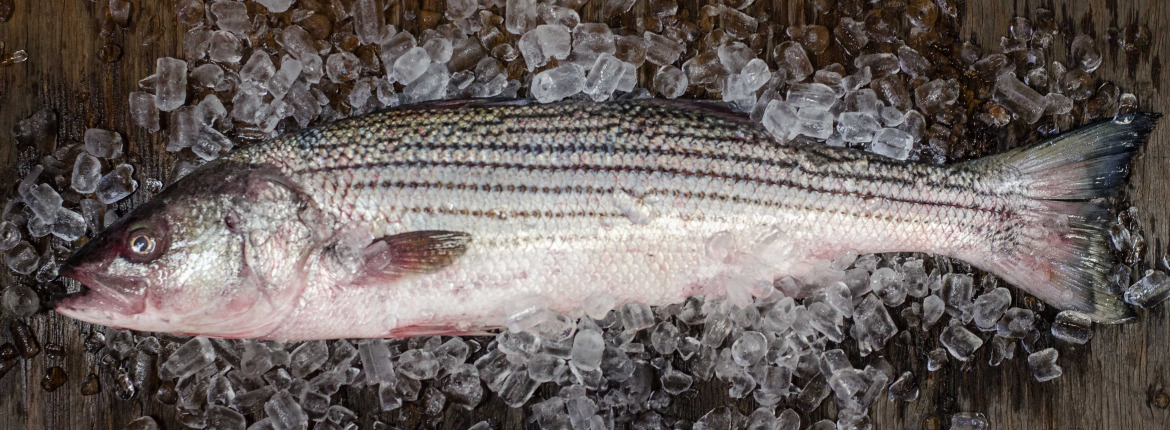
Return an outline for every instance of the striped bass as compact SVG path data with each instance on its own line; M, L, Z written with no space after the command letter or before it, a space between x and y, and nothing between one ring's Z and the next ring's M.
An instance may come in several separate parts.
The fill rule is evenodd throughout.
M184 177L82 246L60 271L86 287L58 301L57 312L87 322L130 329L223 337L292 340L480 333L501 326L512 313L538 305L568 315L581 315L586 304L609 297L616 303L672 304L694 295L721 296L732 287L751 290L787 277L806 287L834 259L847 253L920 252L955 257L996 275L1056 307L1084 312L1100 323L1131 320L1133 312L1110 290L1107 275L1114 264L1104 226L1110 214L1102 198L1114 195L1158 116L1143 113L1126 122L1105 121L1003 154L947 166L900 161L851 149L782 143L744 116L696 103L642 100L601 103L447 102L408 106L348 119L237 149ZM798 287L784 293L799 296L815 292Z

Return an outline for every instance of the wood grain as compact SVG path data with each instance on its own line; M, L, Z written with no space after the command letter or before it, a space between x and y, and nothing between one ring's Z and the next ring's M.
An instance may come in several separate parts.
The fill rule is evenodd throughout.
M128 139L127 151L140 182L149 177L166 181L172 155L165 152L161 134L148 134L130 124L126 109L127 94L136 89L138 80L153 73L155 58L181 55L182 28L174 16L174 0L158 2L135 0L131 25L102 38L104 1L48 0L17 2L13 19L0 25L0 38L8 52L26 49L29 61L0 68L0 191L13 193L13 185L55 142L18 145L6 134L19 120L42 108L54 109L61 119L57 142L79 142L86 127L116 129ZM965 367L952 364L933 374L923 370L925 353L937 346L936 338L898 338L884 352L897 370L912 370L923 382L919 400L908 404L879 401L871 412L875 428L945 428L952 414L963 410L985 412L995 428L1095 429L1100 428L1153 429L1170 427L1170 411L1153 403L1170 386L1168 334L1170 315L1164 308L1145 313L1135 325L1096 327L1093 340L1084 347L1061 347L1064 377L1042 384L1032 379L1021 356L997 368L986 365L986 349ZM142 395L126 402L115 397L108 374L103 376L103 391L87 398L78 392L86 375L95 365L80 343L88 327L46 312L29 320L42 345L55 342L66 347L62 358L42 353L0 378L0 430L120 428L133 418L148 414L161 421L165 429L180 429L173 408ZM965 1L961 36L992 51L1016 14L1028 16L1036 6L1054 9L1060 23L1106 37L1109 28L1137 24L1150 24L1154 37L1150 54L1131 64L1125 55L1108 53L1099 75L1138 95L1144 111L1169 112L1161 61L1170 57L1170 33L1160 26L1170 20L1170 3L1161 0L1019 1ZM1170 170L1170 126L1159 126L1137 168L1129 193L1142 215L1152 250L1164 249L1170 234L1170 196L1165 183ZM464 428L488 418L500 428L532 427L521 410L509 409L494 397L471 411L449 410L439 427ZM723 385L714 381L674 400L671 412L693 420L714 407L732 403L749 414L751 401L730 402ZM817 23L810 2L799 0L756 0L771 7L774 23ZM402 1L391 6L389 20L418 32L426 20L404 20L404 15L444 11L441 0ZM55 392L45 392L39 382L48 366L64 366L71 380ZM376 411L377 400L365 392L343 392L356 411ZM403 428L425 428L431 425L417 410L407 409L396 414ZM119 60L107 64L97 53L106 44L117 44L123 52ZM609 20L611 26L632 25L645 6L642 0L628 16ZM701 2L680 0L680 7L697 16ZM141 191L120 206L126 210L149 197ZM804 421L834 416L830 406L824 406ZM11 340L6 317L0 327L0 342ZM599 16L592 4L581 14L585 21ZM0 271L0 286L13 282L7 271ZM367 427L378 415L369 412L362 420ZM142 41L157 32L157 39L144 45Z

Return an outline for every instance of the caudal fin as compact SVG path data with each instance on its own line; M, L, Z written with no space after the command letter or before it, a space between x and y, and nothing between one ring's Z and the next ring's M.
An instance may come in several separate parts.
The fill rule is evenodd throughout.
M983 259L987 269L1060 309L1083 312L1099 323L1119 323L1133 320L1134 313L1118 296L1109 291L1109 273L1117 262L1108 244L1109 205L1103 198L1115 195L1128 176L1130 165L1161 115L1155 114L1137 114L1129 122L1102 121L1033 145L974 162L1002 172L1005 187L1011 192L1027 197L1012 223L992 237L993 249Z

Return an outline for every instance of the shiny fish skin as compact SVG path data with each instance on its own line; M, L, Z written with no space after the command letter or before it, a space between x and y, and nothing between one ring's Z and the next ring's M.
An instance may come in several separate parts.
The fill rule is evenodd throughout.
M288 340L470 333L501 326L508 315L534 305L578 315L580 302L594 294L610 294L620 303L634 301L657 305L678 302L692 295L722 295L729 285L769 285L777 278L815 279L818 265L848 251L863 253L909 251L951 255L991 271L1062 308L1074 308L1108 321L1125 320L1128 310L1096 289L1097 266L1109 263L1092 236L1098 204L1049 202L1063 191L1044 188L1052 166L1043 163L1031 170L1022 151L950 166L908 163L856 151L822 146L777 144L763 128L738 115L695 104L654 100L600 103L447 102L405 107L343 121L242 148L194 173L265 171L293 190L290 197L270 197L277 202L296 200L297 222L283 216L264 216L278 232L245 231L244 259L254 245L275 263L248 265L248 272L289 271L297 292L287 306L266 306L269 322L254 330L192 330L203 334ZM425 273L364 274L371 239L428 231L458 232L470 238L458 256ZM1127 163L1154 119L1140 116L1139 124L1122 130L1134 143L1109 163ZM284 251L262 248L254 236L283 235L314 244ZM1094 197L1119 183L1113 169L1089 186ZM1038 255L1046 247L1073 250L1048 259ZM73 273L90 271L80 253L72 262ZM183 180L166 191L182 195L184 184L209 178ZM1067 155L1058 138L1046 156ZM1107 131L1078 139L1117 139ZM248 210L267 211L262 198ZM299 222L297 235L280 230ZM216 180L231 184L237 176L227 175ZM105 323L134 326L115 317ZM1021 256L1033 256L1021 267Z

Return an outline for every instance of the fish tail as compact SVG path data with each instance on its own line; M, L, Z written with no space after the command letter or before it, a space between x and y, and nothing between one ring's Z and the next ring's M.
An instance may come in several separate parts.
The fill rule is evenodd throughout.
M1001 172L1002 187L1010 193L1023 196L1014 216L991 235L991 251L981 257L987 269L1057 308L1085 313L1098 323L1121 323L1133 320L1135 314L1110 287L1109 275L1117 261L1109 245L1107 226L1112 216L1108 197L1116 195L1127 179L1131 162L1144 144L1160 116L1156 114L1138 114L1128 121L1104 121L1063 134L1042 142L974 162Z

